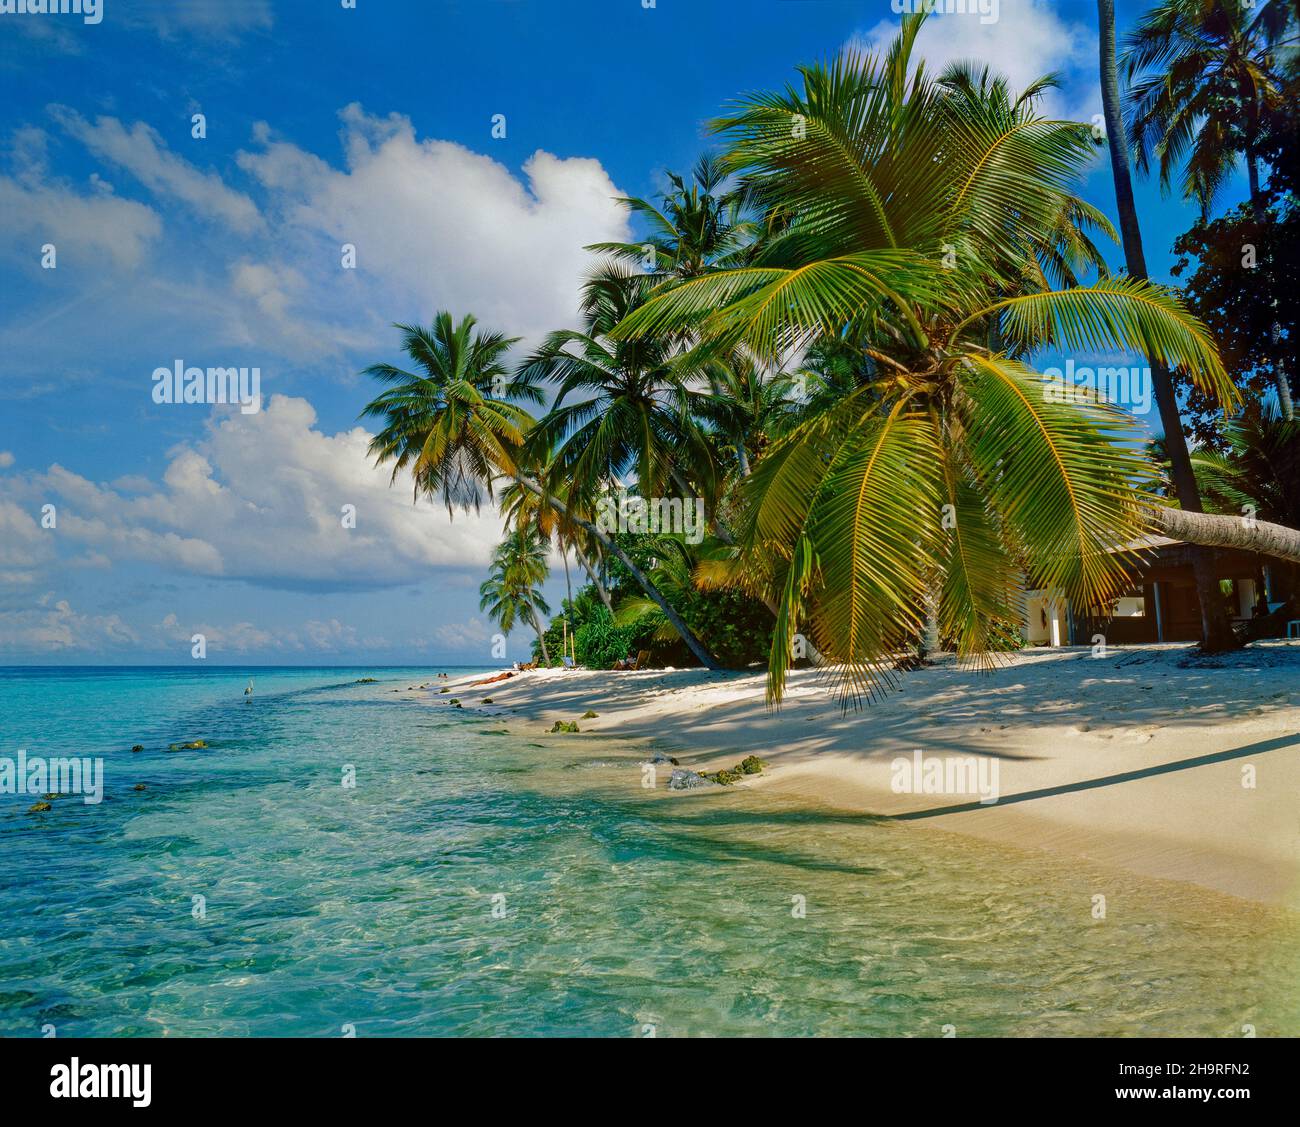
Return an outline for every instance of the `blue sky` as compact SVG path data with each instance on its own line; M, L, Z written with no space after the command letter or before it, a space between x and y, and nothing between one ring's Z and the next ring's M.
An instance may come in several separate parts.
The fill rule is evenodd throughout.
M0 260L5 292L0 331L0 663L186 663L193 632L207 635L209 661L246 663L490 662L490 627L477 612L477 587L500 524L494 513L448 518L369 465L358 412L373 391L356 373L371 361L399 360L390 324L450 308L530 341L571 322L586 243L633 234L612 196L657 192L664 168L686 169L708 144L704 123L737 93L785 84L798 63L832 55L848 43L883 44L898 21L887 0L660 0L649 10L638 0L359 0L354 10L328 0L103 0L103 22L87 26L78 15L0 14ZM1095 3L1002 0L996 24L968 16L935 17L923 31L918 50L933 63L974 56L1008 72L1017 86L1045 70L1063 74L1052 112L1088 121L1097 112ZM153 403L151 372L178 360L197 365L259 367L263 410ZM1152 274L1167 278L1170 244L1195 213L1140 182L1139 199ZM1114 215L1108 167L1099 159L1082 194ZM341 268L342 244L356 246L357 269ZM557 606L563 587L558 567L546 593ZM41 268L43 245L56 246L56 269ZM356 528L341 527L342 505L356 506ZM206 138L192 137L193 114L206 116ZM42 506L55 505L55 528L41 528ZM492 138L494 114L505 114L506 137ZM1120 3L1122 26L1142 9Z

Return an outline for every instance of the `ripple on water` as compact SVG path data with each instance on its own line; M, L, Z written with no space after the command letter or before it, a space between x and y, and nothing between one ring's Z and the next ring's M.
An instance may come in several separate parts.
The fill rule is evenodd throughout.
M1262 1034L1300 1032L1296 917L1222 896L926 831L796 807L762 789L681 799L641 788L640 753L574 757L576 740L544 745L388 695L411 671L258 671L255 705L241 701L248 672L0 674L0 753L103 754L107 800L98 807L64 799L39 820L10 798L0 798L0 987L0 1034L35 1034L48 1021L66 1035L335 1035L349 1022L362 1034L642 1034L849 1034L937 1036L948 1023L962 1035L1235 1035L1248 1023ZM181 737L209 739L208 752L156 751ZM1106 893L1107 919L1092 920L1092 895ZM340 786L344 763L356 767L356 788Z

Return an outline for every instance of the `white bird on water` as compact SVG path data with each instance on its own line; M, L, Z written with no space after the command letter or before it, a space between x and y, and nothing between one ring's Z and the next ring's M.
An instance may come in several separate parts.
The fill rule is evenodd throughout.
M245 698L253 696L253 682L250 678L250 682L244 691Z

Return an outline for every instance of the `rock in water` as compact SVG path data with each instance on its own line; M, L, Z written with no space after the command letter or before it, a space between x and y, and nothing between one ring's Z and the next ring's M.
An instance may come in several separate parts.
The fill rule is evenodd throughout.
M669 789L680 790L707 787L717 785L696 772L686 769L678 768L673 771L668 783Z

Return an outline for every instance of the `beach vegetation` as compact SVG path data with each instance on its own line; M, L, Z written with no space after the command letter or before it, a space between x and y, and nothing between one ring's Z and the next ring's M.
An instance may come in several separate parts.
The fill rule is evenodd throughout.
M413 477L416 492L464 509L497 495L508 527L481 593L483 607L506 631L517 620L532 627L542 663L555 651L598 669L645 650L656 663L767 667L769 699L780 701L789 668L802 659L826 666L846 707L891 685L893 670L941 646L982 667L1019 644L1019 602L1028 576L1080 606L1105 605L1129 587L1132 543L1158 532L1196 544L1234 544L1300 562L1300 531L1275 523L1251 525L1202 507L1172 380L1224 419L1248 404L1249 387L1226 372L1213 331L1176 290L1147 278L1129 172L1110 0L1100 0L1102 84L1121 230L1078 193L1101 141L1093 126L1044 116L1050 75L1020 88L975 62L929 71L913 51L924 16L909 16L883 53L847 49L831 61L801 66L794 84L737 98L711 128L720 145L657 199L622 201L648 232L641 242L595 244L574 327L554 330L512 366L513 339L440 312L429 329L398 325L415 373L378 363L366 371L388 386L363 412L384 424L370 451ZM1185 190L1209 206L1229 164L1212 140L1219 129L1251 166L1252 220L1270 200L1258 178L1281 108L1269 53L1273 24L1242 10L1198 40L1182 33L1187 21L1220 19L1212 0L1167 0L1133 35L1123 64L1137 83L1131 114L1141 166L1155 159L1167 181L1186 156ZM1146 357L1167 440L1164 464L1149 455L1136 417L1104 394L1058 395L1036 359L1113 351ZM628 501L692 503L692 534L601 522ZM1206 647L1231 645L1216 582L1197 553ZM563 611L543 628L546 552L558 544L567 576ZM1123 241L1128 271L1111 272L1099 246ZM1248 79L1260 84L1244 117L1219 103L1247 93ZM569 575L570 550L589 579L575 594Z

